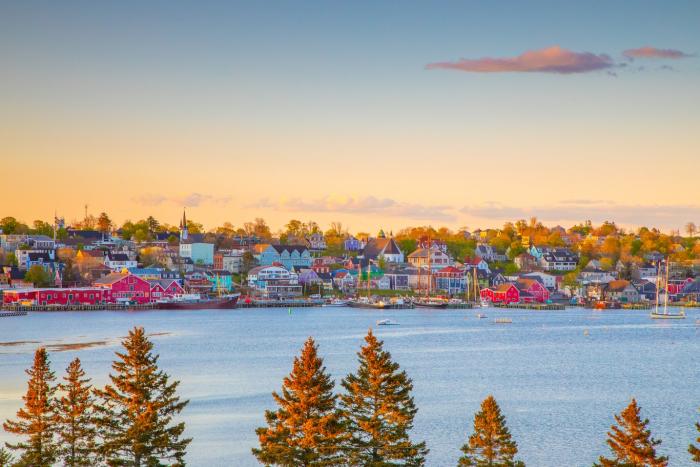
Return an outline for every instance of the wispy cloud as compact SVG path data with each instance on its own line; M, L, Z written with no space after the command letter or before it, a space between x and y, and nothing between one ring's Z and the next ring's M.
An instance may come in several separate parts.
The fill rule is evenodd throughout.
M450 211L452 207L444 205L426 205L402 202L389 198L378 198L370 196L357 198L353 197L325 197L313 200L303 200L299 198L293 198L277 200L263 199L249 207L260 208L297 212L335 212L339 213L377 215L422 220L430 220L450 222L455 220L455 216Z
M622 52L624 56L631 59L642 58L667 59L678 59L691 57L694 55L675 49L662 49L650 46L640 47L641 48L628 49Z
M487 73L510 72L536 72L565 74L582 73L612 68L616 65L607 54L596 54L589 52L574 52L558 46L553 46L543 49L527 51L515 57L496 58L488 57L473 59L463 58L457 61L432 63L427 65L426 69L448 69L468 72Z
M675 205L667 204L618 204L611 201L601 200L583 200L565 200L554 204L529 207L509 206L494 202L489 202L478 205L467 206L461 209L461 213L483 219L497 220L501 221L535 217L544 222L577 222L585 220L591 220L595 222L612 221L627 225L645 225L661 227L680 227L686 222L700 219L700 205L682 204Z
M226 205L231 201L231 196L218 196L194 192L188 194L179 195L146 194L132 198L134 202L147 206L158 206L163 204L170 203L186 207L197 207L205 204Z

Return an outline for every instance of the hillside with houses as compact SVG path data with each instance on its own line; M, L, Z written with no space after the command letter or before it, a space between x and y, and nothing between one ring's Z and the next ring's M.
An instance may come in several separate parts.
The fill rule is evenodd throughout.
M652 303L659 295L671 302L696 302L700 287L700 246L695 225L689 222L684 232L663 233L651 227L628 231L609 221L596 226L589 221L568 227L547 227L535 219L508 222L498 229L451 230L445 227L409 227L396 232L351 233L340 223L334 223L324 232L317 223L292 220L274 234L262 218L235 228L230 222L207 231L184 213L175 226L159 222L153 217L116 226L106 213L67 225L58 217L51 223L37 220L30 226L8 216L0 220L0 286L5 304L33 302L39 305L122 303L144 304L185 294L208 296L239 292L245 296L269 300L373 294L402 296L435 295L468 301L486 301L494 304L557 303L588 305L601 302L613 305ZM660 281L659 273L668 266L668 281Z

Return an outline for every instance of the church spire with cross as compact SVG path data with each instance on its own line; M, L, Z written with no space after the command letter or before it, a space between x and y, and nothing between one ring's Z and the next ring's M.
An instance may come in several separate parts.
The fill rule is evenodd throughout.
M182 219L180 223L180 242L187 240L188 236L188 232L186 215L185 208L183 208L183 214Z

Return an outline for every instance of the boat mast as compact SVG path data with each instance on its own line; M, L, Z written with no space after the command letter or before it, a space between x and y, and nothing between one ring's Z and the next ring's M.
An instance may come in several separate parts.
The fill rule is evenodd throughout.
M371 282L371 263L368 262L368 267L367 272L368 276L367 281L367 294L368 300L370 296Z
M660 267L660 263L661 262L657 263L657 272L655 282L656 289L655 304L655 313L658 313L659 301L660 276L661 272Z
M664 314L668 314L667 311L668 304L669 284L668 279L669 281L669 261L667 257L666 264L666 275L665 284L664 305Z
M428 253L427 251L428 257L428 283L427 296L429 297L432 291L432 269L431 265L432 247L432 241L430 235L428 237Z

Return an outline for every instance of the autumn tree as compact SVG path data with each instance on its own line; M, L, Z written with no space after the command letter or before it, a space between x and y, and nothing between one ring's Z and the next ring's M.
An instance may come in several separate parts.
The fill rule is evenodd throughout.
M57 408L57 432L60 445L59 455L66 467L91 466L97 463L97 448L95 440L97 432L96 425L94 400L90 379L85 377L85 373L78 358L75 358L68 366L64 380L58 387L63 394L58 401Z
M661 441L653 439L647 427L649 420L640 418L640 409L634 398L631 402L619 415L615 415L616 425L611 426L607 442L613 454L612 458L599 457L599 464L594 465L598 467L667 467L669 458L662 456L657 456L655 448Z
M268 410L265 414L267 425L256 430L261 447L251 450L256 458L265 465L294 466L324 466L341 464L340 450L343 439L343 433L339 412L336 406L337 397L332 393L334 384L323 365L323 360L317 355L317 346L311 337L304 344L300 356L294 359L292 371L283 381L282 393L273 392L273 398L279 407L276 411Z
M341 383L346 392L341 397L340 405L344 424L349 436L344 446L350 465L366 465L375 466L402 465L421 466L425 464L425 457L428 452L424 442L412 443L408 433L413 428L413 421L417 411L411 393L413 386L405 371L400 371L397 363L393 361L389 352L383 349L383 342L378 340L370 330L365 338L366 345L358 352L359 367L356 373L348 375Z
M112 226L112 222L107 213L103 212L98 216L97 222L97 230L105 234L109 232Z
M58 447L54 439L57 418L55 408L55 394L56 388L53 384L55 380L55 374L50 368L48 354L44 348L40 348L35 351L33 366L25 372L29 377L27 393L23 396L24 405L17 413L17 420L7 420L3 425L4 430L15 435L26 437L27 438L14 444L6 443L7 447L19 453L20 457L14 465L18 467L47 467L53 465L57 458Z
M34 264L36 265L31 266L25 275L25 281L30 282L36 287L47 287L53 284L53 275L48 272L44 267L38 264Z
M162 461L167 461L172 465L183 465L187 447L192 439L181 438L185 428L184 422L174 423L173 418L183 410L189 401L181 401L176 393L179 382L169 382L169 376L158 368L158 355L152 354L153 344L146 336L143 327L135 327L122 342L124 352L116 352L118 358L111 364L115 373L109 376L111 383L96 392L102 402L96 405L98 432L102 439L101 453L110 465L142 467L163 465Z
M696 463L700 463L700 434L695 441L698 443L698 446L693 445L695 444L690 444L688 450L692 457L692 460ZM699 433L700 433L700 423L696 423L696 428Z
M494 397L490 395L482 402L480 411L475 414L473 426L474 430L468 441L461 449L465 453L459 460L459 466L498 467L516 467L525 466L522 461L514 460L518 451L517 444L512 438L500 409Z

